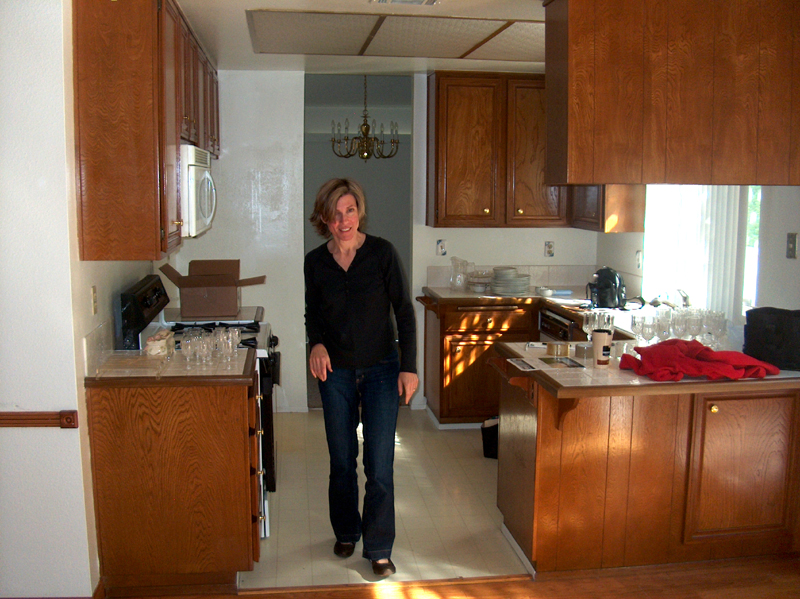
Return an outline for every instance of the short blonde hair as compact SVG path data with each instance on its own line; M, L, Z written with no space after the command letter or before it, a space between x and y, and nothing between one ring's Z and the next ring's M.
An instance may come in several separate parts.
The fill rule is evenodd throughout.
M353 180L341 178L334 178L323 184L317 194L313 211L309 219L318 234L322 237L329 238L331 234L327 224L335 219L335 212L338 201L344 196L349 194L355 198L358 210L359 220L359 230L363 232L366 225L366 202L363 189L360 184Z

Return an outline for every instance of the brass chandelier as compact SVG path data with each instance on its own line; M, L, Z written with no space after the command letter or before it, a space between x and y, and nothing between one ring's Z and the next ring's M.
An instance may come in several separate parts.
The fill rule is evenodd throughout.
M365 74L364 79L364 101L363 122L360 126L360 135L349 138L349 121L345 118L344 138L341 134L341 123L332 122L332 136L331 140L333 152L338 156L344 158L349 158L356 155L366 162L370 157L381 158L390 158L396 155L399 145L398 126L396 122L390 121L390 146L387 153L384 149L384 128L382 123L380 127L380 137L370 136L370 132L376 129L374 118L371 127L368 122L367 97L367 83Z

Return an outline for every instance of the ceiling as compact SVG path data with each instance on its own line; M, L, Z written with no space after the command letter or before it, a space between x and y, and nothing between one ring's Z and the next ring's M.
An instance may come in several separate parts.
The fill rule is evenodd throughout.
M177 0L203 46L215 61L218 70L297 70L312 74L407 74L437 70L482 70L544 73L544 9L540 0L440 0L434 5L425 4L431 0L225 0Z

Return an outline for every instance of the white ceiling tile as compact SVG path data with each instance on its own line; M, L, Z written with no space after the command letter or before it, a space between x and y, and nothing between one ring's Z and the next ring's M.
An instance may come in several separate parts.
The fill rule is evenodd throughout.
M384 22L367 49L365 56L384 56L446 58L458 58L504 25L505 21L469 19L422 17L395 17L389 16Z
M300 13L260 10L249 10L247 16L254 51L258 53L277 54L340 55L357 55L377 22L380 16L359 14Z
M540 62L545 62L545 27L544 23L519 22L514 24L465 57L471 59Z

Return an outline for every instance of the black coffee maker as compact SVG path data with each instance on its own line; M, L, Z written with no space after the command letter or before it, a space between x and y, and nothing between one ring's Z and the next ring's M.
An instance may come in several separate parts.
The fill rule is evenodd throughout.
M593 308L625 308L626 302L627 301L625 284L622 278L614 269L604 266L595 273L586 287L586 291L587 299L591 299L591 304Z

